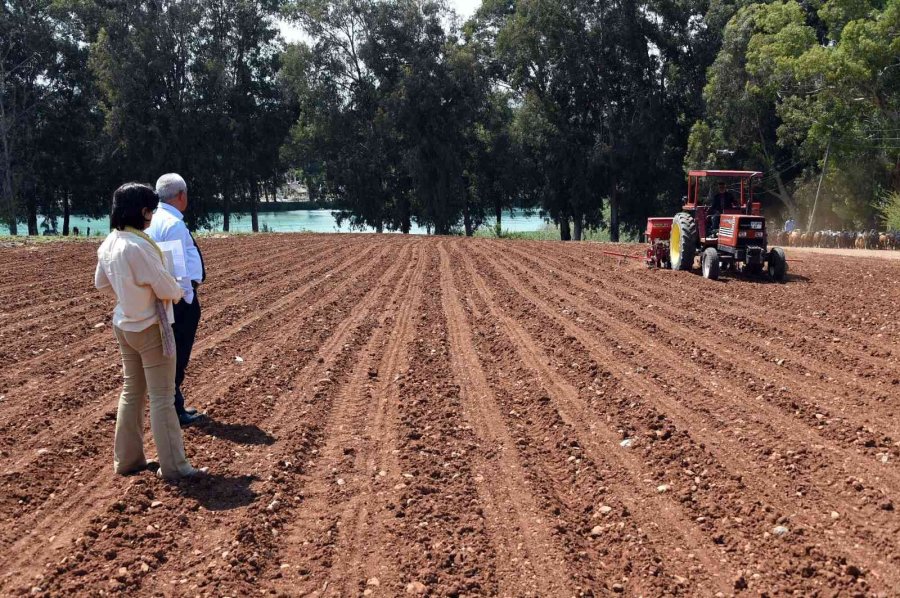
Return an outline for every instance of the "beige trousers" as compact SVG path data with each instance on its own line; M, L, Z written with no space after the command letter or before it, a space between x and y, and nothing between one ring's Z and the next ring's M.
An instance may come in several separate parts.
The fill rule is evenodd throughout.
M113 327L122 357L124 373L124 384L118 407L114 447L114 468L116 473L125 474L139 470L146 465L143 443L144 425L144 398L149 393L151 431L157 448L161 476L168 479L174 479L194 472L185 455L182 433L174 406L176 357L164 357L159 326L155 324L140 332L132 332Z

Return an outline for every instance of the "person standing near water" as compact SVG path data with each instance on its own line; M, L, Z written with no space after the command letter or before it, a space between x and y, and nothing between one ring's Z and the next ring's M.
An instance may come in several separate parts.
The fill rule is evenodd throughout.
M143 446L144 420L144 398L149 393L151 429L158 454L160 476L170 480L198 475L206 472L192 467L185 455L183 437L172 402L175 386L175 345L170 325L173 320L172 303L182 300L182 289L166 269L160 249L144 232L158 204L157 194L147 185L128 183L118 188L114 194L110 219L111 231L99 248L95 279L96 288L117 298L117 302L113 315L113 330L119 345L123 363L124 383L118 406L114 445L114 472L123 475L139 471L147 467Z
M183 220L188 204L187 188L184 179L179 174L169 173L161 176L156 182L156 192L160 200L159 208L154 214L147 234L157 242L180 241L183 246L187 275L179 281L183 292L183 301L175 305L173 328L177 350L174 402L179 421L182 426L190 425L203 416L194 408L185 407L185 401L181 387L184 380L201 315L198 287L207 277L201 253Z

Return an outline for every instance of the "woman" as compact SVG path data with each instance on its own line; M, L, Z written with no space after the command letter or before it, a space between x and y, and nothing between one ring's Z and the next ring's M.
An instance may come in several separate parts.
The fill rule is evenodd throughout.
M175 355L171 324L173 320L172 303L181 299L183 291L164 266L163 256L157 245L143 232L149 225L159 200L153 189L143 184L127 183L114 192L110 221L112 230L98 250L98 263L95 274L95 287L116 297L118 301L113 314L113 329L120 348L124 370L124 385L118 407L114 448L114 469L117 474L128 474L145 468L147 464L143 448L144 412L144 397L149 392L151 428L159 459L159 475L169 480L198 475L204 471L193 468L185 457L182 433L174 407L175 381Z

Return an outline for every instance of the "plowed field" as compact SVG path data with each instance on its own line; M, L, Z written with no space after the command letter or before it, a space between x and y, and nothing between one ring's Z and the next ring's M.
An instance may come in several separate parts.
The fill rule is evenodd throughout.
M692 273L645 270L641 264L603 255L601 245L376 236L266 235L205 240L203 247L210 275L201 292L203 317L186 387L188 402L208 412L207 422L184 431L192 464L210 467L210 477L170 486L146 472L123 478L112 474L112 437L121 376L118 352L109 323L112 303L92 288L96 243L62 243L0 250L0 594L256 595L391 596L414 594L441 596L900 595L900 266L894 261L803 253L785 284L730 278L711 283Z

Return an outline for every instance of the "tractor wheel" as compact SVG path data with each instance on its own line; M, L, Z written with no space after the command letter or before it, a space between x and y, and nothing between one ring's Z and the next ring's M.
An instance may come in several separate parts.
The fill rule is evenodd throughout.
M690 214L683 212L678 214L673 218L669 244L670 262L672 270L690 270L693 266L697 245L697 228L695 220Z
M772 279L779 282L783 281L787 272L787 263L784 251L781 247L775 247L770 250L768 257L768 273Z
M720 272L720 264L718 252L714 247L707 247L701 255L701 268L703 277L712 280L717 280Z

